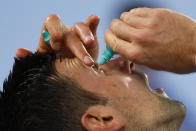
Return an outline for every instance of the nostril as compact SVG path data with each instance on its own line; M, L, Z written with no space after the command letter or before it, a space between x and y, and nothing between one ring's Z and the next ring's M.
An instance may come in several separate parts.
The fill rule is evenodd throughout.
M130 65L130 69L132 69L134 65L135 64L131 62Z
M130 65L131 63L128 60L125 59L121 59L120 61L119 60L117 65L118 65L118 67L122 72L124 72L124 73L131 73L131 68L130 68ZM132 66L132 65L131 66Z
M135 67L133 62L130 62L129 64L129 68L131 74L133 72L134 68Z
M135 66L136 65L132 62L130 62L130 70L134 70Z
M107 116L109 117L104 117L101 119L105 122L109 122L113 120L113 117L111 116Z

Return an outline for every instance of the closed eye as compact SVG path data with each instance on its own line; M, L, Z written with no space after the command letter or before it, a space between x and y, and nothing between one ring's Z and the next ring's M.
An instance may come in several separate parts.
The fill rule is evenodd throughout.
M98 72L104 73L104 71L101 67L100 69L97 63L93 65L93 69Z

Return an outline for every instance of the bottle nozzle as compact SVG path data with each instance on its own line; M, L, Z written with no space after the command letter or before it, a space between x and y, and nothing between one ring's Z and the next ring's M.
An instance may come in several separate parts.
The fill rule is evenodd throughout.
M104 52L102 56L102 58L100 64L103 64L108 61L112 58L114 54L116 54L106 43L106 50L104 50Z

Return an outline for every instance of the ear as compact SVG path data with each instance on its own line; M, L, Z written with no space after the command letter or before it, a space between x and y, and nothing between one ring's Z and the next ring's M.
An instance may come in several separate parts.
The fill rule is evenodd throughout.
M88 131L118 131L123 128L124 128L125 124L125 121L121 114L113 108L108 106L104 106L98 105L100 106L94 106L89 108L86 113L82 116L81 121L82 124L84 128Z

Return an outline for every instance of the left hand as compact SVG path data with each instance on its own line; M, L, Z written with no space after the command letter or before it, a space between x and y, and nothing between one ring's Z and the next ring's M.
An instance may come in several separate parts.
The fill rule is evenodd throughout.
M89 56L87 57L92 57L96 62L98 55L98 49L99 49L97 36L96 33L97 27L99 23L99 17L95 15L92 15L88 17L85 23L81 22L77 23L71 28L67 27L67 26L62 24L60 18L56 15L50 15L46 20L44 23L42 30L48 30L50 34L50 40L51 44L49 45L44 41L44 37L41 33L40 40L40 41L38 45L37 52L44 53L42 52L54 51L57 53L65 55L73 55L78 58L86 64L86 65L90 66L94 63L87 61L87 63L84 59L85 55ZM29 50L24 48L21 48L16 50L16 56L19 58L23 58L27 56L27 55L31 55L33 53Z

